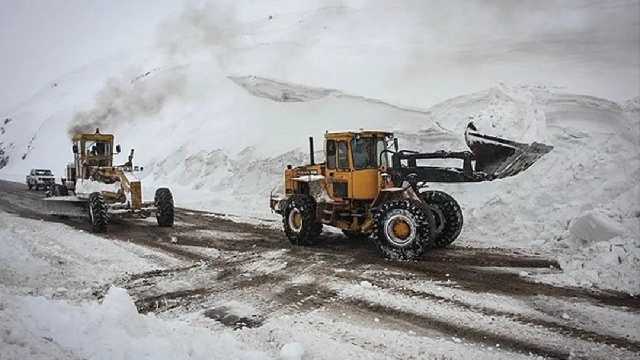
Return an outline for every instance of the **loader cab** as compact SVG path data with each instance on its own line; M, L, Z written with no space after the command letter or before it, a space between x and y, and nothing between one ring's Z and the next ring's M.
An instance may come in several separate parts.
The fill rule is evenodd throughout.
M107 134L101 134L98 130L93 134L76 134L72 139L73 143L74 161L76 172L76 176L80 178L87 178L89 175L86 169L89 167L111 167L113 163L113 135Z
M365 131L357 132L326 133L325 138L327 189L331 197L339 199L366 200L373 200L377 196L380 186L380 172L389 166L388 155L385 151L393 135L386 132Z

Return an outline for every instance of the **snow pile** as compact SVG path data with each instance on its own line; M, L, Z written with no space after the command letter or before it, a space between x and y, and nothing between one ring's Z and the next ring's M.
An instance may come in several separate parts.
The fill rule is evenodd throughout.
M96 288L113 281L123 273L136 273L177 266L184 266L183 262L159 251L151 250L136 244L117 241L111 242L83 231L73 230L62 224L31 220L0 212L0 261L2 265L0 273L0 283L11 288L16 294L27 294L51 297L64 296L68 298L86 298ZM87 272L87 267L93 271Z
M0 320L10 330L0 335L4 358L46 358L52 354L48 352L39 353L33 344L39 344L43 339L56 347L58 352L69 352L80 358L101 359L269 359L267 354L246 349L228 333L212 333L209 329L194 327L179 321L163 320L151 315L139 315L134 304L125 289L111 288L101 304L93 302L78 304L71 304L64 301L54 301L39 297L26 297L7 295L0 298Z
M594 242L602 241L606 241L622 234L623 230L619 224L608 218L606 214L593 210L595 211L589 211L582 215L573 219L569 225L569 232L574 239L580 240L580 244L575 245L588 245Z
M280 352L280 358L283 360L301 360L305 352L302 344L298 343L288 343L283 346Z
M566 237L560 244L566 248L558 258L560 264L564 272L564 276L569 279L571 284L582 286L595 286L625 291L634 294L640 294L640 206L636 203L640 197L640 185L636 185L629 191L623 194L607 208L589 210L571 220ZM623 205L628 202L628 206Z
M518 100L518 106L497 106L495 93L489 95L487 109L493 109L490 118L510 119L510 126L513 130L512 138L519 137L544 140L555 148L533 166L517 176L487 183L439 185L452 193L462 204L466 217L462 240L470 244L484 246L488 244L506 247L536 247L556 256L569 276L564 278L571 284L592 285L640 294L638 257L640 220L640 196L634 180L640 177L640 156L638 140L637 115L610 101L586 96L563 94L538 87L528 89L517 89L519 96L525 95L531 97L526 101ZM458 114L466 109L464 103L458 98L451 112ZM514 104L509 90L499 96L507 105ZM478 98L470 98L467 108L478 112ZM440 109L440 117L448 119L448 111ZM531 129L536 129L537 136L533 138Z
M91 193L96 192L111 192L116 193L121 190L121 184L119 181L109 184L103 182L95 181L88 179L80 179L76 184L75 191L78 196L88 197Z

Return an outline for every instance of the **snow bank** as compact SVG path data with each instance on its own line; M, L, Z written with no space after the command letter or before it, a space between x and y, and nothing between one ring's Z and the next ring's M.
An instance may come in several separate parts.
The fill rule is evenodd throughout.
M594 210L595 211L589 211L573 219L569 225L569 232L572 237L579 240L584 244L589 244L600 241L606 241L622 234L623 230L620 225L602 213Z
M121 189L121 185L119 181L109 184L103 182L95 181L88 179L80 179L76 184L75 191L78 196L87 197L94 192L111 192L116 193Z
M280 358L283 360L301 360L305 352L302 344L298 343L288 343L283 346L280 352Z
M90 297L93 289L115 280L124 273L136 273L178 266L184 266L184 262L168 255L133 243L106 240L83 231L76 230L62 224L27 219L0 212L0 283L6 286L11 286L16 293L38 295L50 297L83 298Z
M63 301L54 301L39 297L15 296L4 294L0 300L0 318L4 328L11 330L0 332L0 339L2 350L2 358L16 359L21 358L47 358L47 353L40 353L33 343L40 343L42 339L58 348L57 353L72 353L74 358L102 359L270 359L266 353L246 349L231 334L221 332L215 333L208 329L191 326L184 322L160 319L152 315L140 315L125 289L111 288L101 303L89 302L74 304Z
M567 236L558 243L565 248L557 258L564 272L562 280L552 275L542 277L552 281L557 281L579 286L606 288L623 291L636 295L640 293L640 223L637 212L634 217L625 218L609 210L598 209L586 212L570 221ZM637 195L638 191L632 191L631 195ZM627 228L622 225L627 223Z

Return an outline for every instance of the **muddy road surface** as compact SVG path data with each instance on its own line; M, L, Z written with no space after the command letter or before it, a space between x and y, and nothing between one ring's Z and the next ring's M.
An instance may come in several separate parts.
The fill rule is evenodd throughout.
M446 355L448 346L467 345L470 356L494 352L497 357L594 358L640 358L640 300L625 294L601 290L554 286L537 281L540 276L552 276L562 271L555 261L528 250L457 247L432 251L416 262L394 262L381 259L370 242L348 240L337 232L325 231L319 244L313 247L292 247L279 229L281 224L265 221L260 225L232 221L227 216L177 208L175 227L159 228L154 219L114 219L103 236L106 241L126 241L161 250L184 261L184 266L136 274L124 274L117 282L94 289L94 296L100 299L111 285L127 288L140 312L180 318L199 323L208 321L234 330L251 341L266 341L279 332L289 331L323 341L336 342L345 354L369 354L363 357L382 358L424 358L426 348L434 348L434 340ZM83 231L90 231L89 219L56 217L43 211L42 192L28 191L23 184L1 181L0 186L0 210L24 217L62 223Z

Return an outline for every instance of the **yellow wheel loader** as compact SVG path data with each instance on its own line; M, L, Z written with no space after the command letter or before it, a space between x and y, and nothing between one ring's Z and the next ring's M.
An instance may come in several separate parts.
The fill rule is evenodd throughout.
M528 168L539 158L551 150L551 146L538 143L524 144L479 133L473 123L469 123L464 137L471 151L452 152L442 151L426 153L399 149L398 142L391 132L373 131L325 133L325 162L316 164L314 160L313 138L309 138L310 150L310 164L296 167L288 165L284 175L284 194L279 196L270 195L270 208L283 217L284 232L293 245L314 245L324 225L340 228L348 238L369 238L386 258L408 260L417 258L430 248L446 247L460 235L463 223L462 211L456 200L445 192L427 189L427 184L433 182L474 182L487 181L514 175ZM423 165L423 160L454 159L462 161L462 167L443 167Z
M154 201L143 202L141 183L136 174L141 168L133 165L133 158L134 150L132 149L127 162L118 166L113 166L113 156L121 152L120 145L113 146L114 136L110 134L101 134L97 128L95 133L75 134L72 139L72 149L74 156L74 161L66 166L66 178L62 178L62 184L56 184L52 186L45 201L48 212L57 215L73 216L88 215L94 232L104 232L111 219L117 216L121 217L132 216L144 218L155 214L159 226L173 226L174 220L174 205L172 193L168 188L160 188L156 190Z

